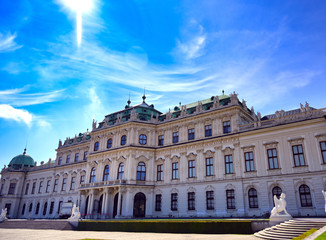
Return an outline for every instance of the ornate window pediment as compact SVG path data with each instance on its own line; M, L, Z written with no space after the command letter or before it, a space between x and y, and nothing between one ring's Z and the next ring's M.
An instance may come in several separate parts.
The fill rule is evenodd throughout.
M123 162L127 160L127 158L123 156L120 156L116 159L120 162Z
M173 162L178 161L180 160L180 156L174 155L175 156L171 157L171 159Z
M224 154L232 154L234 150L234 147L228 146L227 146L223 148L222 151Z
M210 150L206 150L208 151L204 152L204 154L206 158L210 157L214 157L214 153L216 152Z
M247 152L252 151L253 153L255 146L256 145L247 145L245 146L241 146L241 149L245 152Z
M326 141L326 133L324 134L320 134L315 136L318 140L319 141Z
M150 159L151 158L147 158L143 155L141 155L135 158L137 161L149 161Z
M157 162L161 162L159 161L164 162L165 160L165 159L161 157L160 157L156 159Z
M195 154L192 152L190 153L186 156L188 160L195 160L197 155L198 154Z
M172 188L170 192L173 193L178 193L179 192L178 189L174 188Z
M205 191L213 191L216 189L211 185L209 185L205 187Z
M300 138L296 138L288 139L288 142L292 145L299 144L303 144L304 140L304 138L302 137L298 137Z
M227 184L225 187L225 189L235 189L235 186L232 184Z
M262 144L267 148L277 148L279 142L277 141L272 141L270 142L266 142Z
M193 187L189 187L187 190L187 192L196 192L196 189Z

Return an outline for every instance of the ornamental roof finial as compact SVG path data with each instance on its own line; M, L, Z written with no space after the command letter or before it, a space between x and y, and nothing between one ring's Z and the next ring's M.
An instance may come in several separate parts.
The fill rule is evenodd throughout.
M145 95L145 87L144 90L144 94L142 98L143 99L143 103L145 103L146 96Z
M127 103L129 107L131 103L130 96L130 91L129 93L129 98L127 102Z

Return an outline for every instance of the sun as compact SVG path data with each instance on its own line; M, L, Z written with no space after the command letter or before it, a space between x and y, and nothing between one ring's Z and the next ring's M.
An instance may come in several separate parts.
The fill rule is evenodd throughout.
M82 40L82 15L90 13L91 11L94 7L94 0L62 0L62 2L66 8L67 7L70 10L76 13L76 17L77 39L77 43L78 47L80 47Z

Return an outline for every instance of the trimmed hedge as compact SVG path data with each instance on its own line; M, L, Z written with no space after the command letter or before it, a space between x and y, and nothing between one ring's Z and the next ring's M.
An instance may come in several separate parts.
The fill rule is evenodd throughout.
M251 221L247 221L235 220L231 221L215 220L146 220L142 221L136 220L110 221L87 221L84 220L79 222L77 230L84 231L112 231L135 232L144 232L167 233L188 233L211 234L252 234Z

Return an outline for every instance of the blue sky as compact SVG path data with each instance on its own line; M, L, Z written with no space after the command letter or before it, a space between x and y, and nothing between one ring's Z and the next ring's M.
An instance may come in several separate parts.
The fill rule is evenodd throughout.
M228 93L236 91L241 99L247 100L247 105L266 115L281 109L287 110L298 108L300 103L307 101L315 108L325 108L326 18L326 1L322 0L249 0L245 1L227 0L118 0L79 0L77 6L74 0L0 0L0 147L1 151L0 164L8 164L11 159L22 152L27 141L28 153L39 163L55 157L55 150L59 140L90 129L93 117L100 122L105 115L124 108L130 92L132 104L139 103L145 87L148 103L154 104L159 111L165 112L179 103L190 103L219 94L224 90ZM77 12L81 15L82 37L79 45L77 40Z

